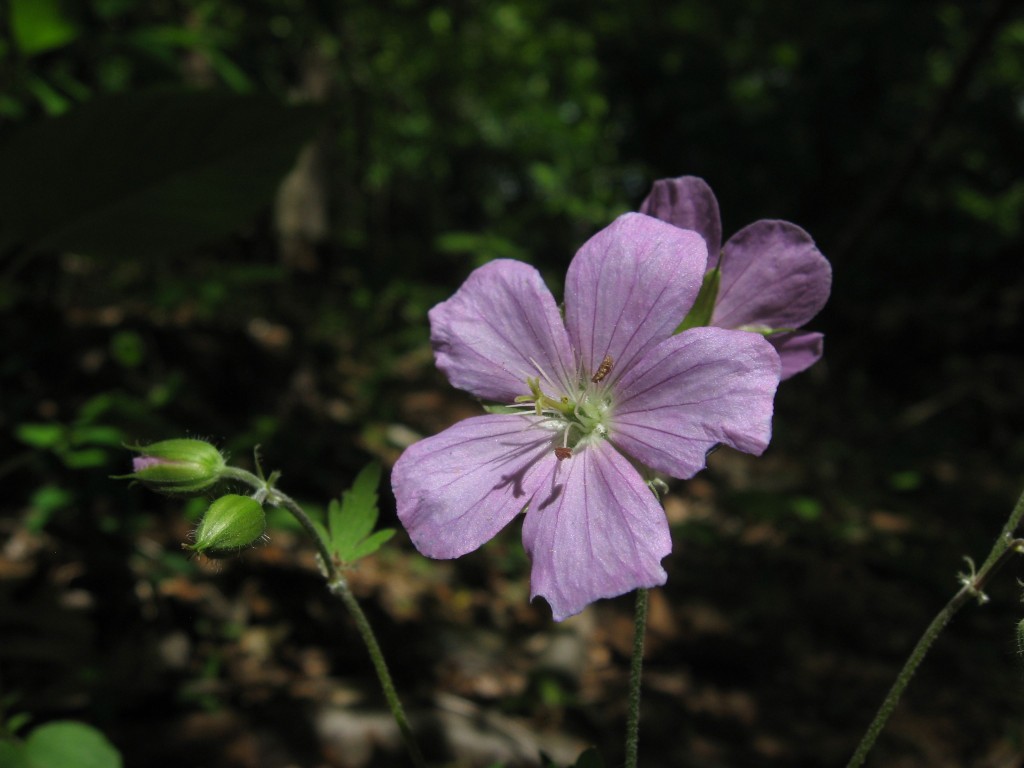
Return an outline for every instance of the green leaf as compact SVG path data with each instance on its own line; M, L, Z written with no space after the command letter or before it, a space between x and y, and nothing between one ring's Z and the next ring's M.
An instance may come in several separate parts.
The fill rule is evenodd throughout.
M9 11L12 31L19 50L24 54L29 56L64 46L79 36L79 30L74 21L67 17L62 0L11 0Z
M39 727L32 731L24 745L29 768L121 768L122 760L118 751L98 730L85 724L71 721L57 721Z
M44 423L27 423L16 426L15 435L22 442L37 449L50 449L62 444L65 438L65 428L62 424Z
M76 446L91 445L113 447L122 447L125 443L125 437L123 432L115 427L103 425L82 424L71 427L69 438L71 445Z
M93 468L105 466L109 460L109 454L103 449L94 447L75 450L70 450L61 454L61 459L68 468L77 470Z
M0 146L0 251L15 246L38 250L63 250L136 259L154 255L178 252L229 233L271 202L280 180L292 166L299 150L314 132L322 114L316 107L286 107L270 97L169 90L128 93L87 102L62 116L27 126Z
M597 748L595 747L590 747L582 753L576 762L574 768L604 768L605 764Z
M29 512L24 521L26 529L34 533L41 531L49 521L55 513L70 506L74 499L73 493L56 485L44 485L33 494L30 501Z
M22 712L10 716L4 726L7 731L12 734L15 734L32 720L32 716L28 713ZM0 765L4 765L1 761Z
M328 520L332 553L342 562L349 564L374 552L393 535L394 531L389 529L371 534L378 517L377 492L381 475L381 466L375 462L365 467L356 477L350 490L345 492L340 503L332 499L328 509Z
M23 744L13 741L0 739L0 766L4 766L4 768L32 768L28 762L25 748Z
M385 543L393 537L396 532L395 529L388 528L377 531L369 536L356 546L352 560L360 559L374 553Z

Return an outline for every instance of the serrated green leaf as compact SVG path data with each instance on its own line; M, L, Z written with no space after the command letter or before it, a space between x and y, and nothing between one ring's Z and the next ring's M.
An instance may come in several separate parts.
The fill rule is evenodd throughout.
M371 534L378 518L377 491L381 475L381 466L376 461L363 469L356 477L350 490L343 493L341 503L332 500L328 510L328 521L331 537L331 548L336 557L343 563L351 563L377 550L392 534Z
M385 543L393 537L396 532L395 529L382 529L372 534L357 545L353 555L352 560L360 559L374 553Z
M83 723L68 721L57 721L39 727L32 731L24 743L28 766L32 768L121 768L122 762L120 754L101 732Z

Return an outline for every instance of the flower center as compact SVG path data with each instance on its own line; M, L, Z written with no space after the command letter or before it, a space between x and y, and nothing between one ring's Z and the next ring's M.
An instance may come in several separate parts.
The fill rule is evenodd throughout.
M541 425L561 434L561 444L553 450L560 461L571 457L573 450L607 437L612 413L612 400L610 390L601 383L614 365L610 356L605 356L599 368L589 380L581 378L575 390L558 397L552 397L543 391L539 377L526 379L531 394L515 397L515 407L529 407L538 416L546 417ZM547 380L548 385L554 386L551 381Z

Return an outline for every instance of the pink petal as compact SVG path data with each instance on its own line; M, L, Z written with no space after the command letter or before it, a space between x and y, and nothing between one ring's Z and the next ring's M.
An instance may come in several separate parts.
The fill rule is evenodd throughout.
M641 214L625 214L587 241L579 250L568 269L565 296L566 324L585 377L589 378L599 367L607 355L614 361L609 383L626 371L636 358L671 335L687 313L697 295L707 262L707 251L703 239L697 234Z
M527 505L542 481L557 462L553 450L556 434L538 426L538 417L513 415L486 415L465 419L439 434L415 443L401 455L392 472L392 487L396 498L398 515L418 550L426 556L436 558L454 558L476 549L495 535Z
M766 337L780 355L782 366L781 379L785 380L807 369L821 358L823 354L823 334L815 332L799 332L773 335Z
M437 365L448 377L452 385L485 399L510 404L517 395L530 394L527 378L540 376L542 388L550 394L569 391L567 371L575 371L575 364L565 329L556 303L537 270L524 263L511 260L496 260L474 270L453 297L430 310L431 334Z
M779 381L780 361L772 346L759 334L701 326L674 336L647 354L618 383L614 396L614 420L609 427L610 438L619 449L645 465L676 478L689 478L705 467L706 452L721 442L748 453L761 454L770 440L774 395Z
M737 328L748 325L795 329L810 321L824 306L830 293L832 272L829 263L816 247L810 236L801 228L788 222L775 220L760 220L744 228L731 237L722 250L721 283L712 321L713 325L726 328Z
M684 176L679 178L658 180L654 184L650 193L640 206L640 212L667 222L677 227L698 232L706 241L709 256L708 267L714 267L721 248L722 238L722 229L719 205L709 185L701 178L693 176Z
M619 595L640 587L652 587L665 583L667 576L659 562L672 550L667 519L656 498L633 466L604 440L587 446L570 458L559 463L529 508L523 528L524 545L532 560L531 597L543 596L551 606L554 619L560 621L578 612L597 599Z

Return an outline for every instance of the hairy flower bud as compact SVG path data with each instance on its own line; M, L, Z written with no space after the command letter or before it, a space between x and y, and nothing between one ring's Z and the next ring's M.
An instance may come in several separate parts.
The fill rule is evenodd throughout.
M262 505L252 497L230 494L217 499L212 503L196 530L192 544L183 544L183 548L213 558L229 556L257 543L263 535L266 527L265 515Z
M226 465L224 458L214 446L205 441L193 439L173 439L131 448L140 454L133 458L133 472L117 478L135 480L158 492L175 495L198 494L212 487L221 477Z

